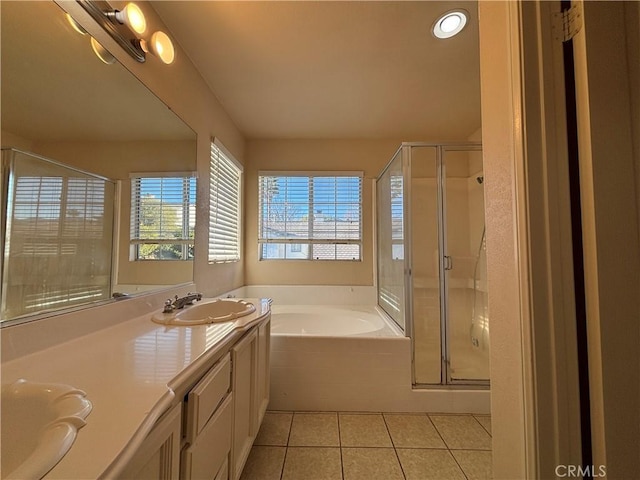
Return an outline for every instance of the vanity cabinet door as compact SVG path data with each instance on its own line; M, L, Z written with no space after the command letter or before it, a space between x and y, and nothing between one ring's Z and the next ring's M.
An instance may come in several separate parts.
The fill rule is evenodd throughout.
M260 427L269 402L270 388L270 330L271 322L270 317L258 327L258 397L257 426L256 431ZM257 431L254 433L257 435Z
M199 434L194 443L185 449L183 453L182 470L182 478L195 480L215 478L221 470L225 470L231 448L231 432L233 420L233 394L230 394L220 406L216 412Z
M232 389L234 400L234 411L233 434L230 480L237 480L240 476L243 468L252 446L253 441L257 432L257 389L258 345L258 328L254 328L237 344L232 349Z
M194 443L211 417L227 395L231 388L231 365L230 354L227 354L213 367L187 395L187 405L186 424L185 428L186 434L186 442L190 444Z
M136 452L120 476L124 479L149 480L178 480L179 476L180 460L181 422L182 403L174 407L161 417Z

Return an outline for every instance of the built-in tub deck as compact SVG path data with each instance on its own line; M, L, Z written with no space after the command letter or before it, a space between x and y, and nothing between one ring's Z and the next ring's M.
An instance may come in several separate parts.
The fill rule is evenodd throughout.
M332 306L324 305L281 305L273 304L272 309L272 335L302 335L340 337L344 336L375 337L403 337L402 331L375 306L357 305Z
M486 389L438 387L422 389L412 389L412 366L411 341L390 318L376 307L377 296L375 286L252 285L239 288L227 294L235 297L269 298L273 299L272 310L270 410L297 411L411 412L472 413L490 414L490 392Z

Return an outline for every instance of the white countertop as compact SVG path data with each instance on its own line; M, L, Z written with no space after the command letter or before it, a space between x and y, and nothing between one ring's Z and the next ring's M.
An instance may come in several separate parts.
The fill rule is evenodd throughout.
M2 384L11 383L21 378L36 382L67 384L85 391L93 405L93 409L70 450L57 466L47 474L46 479L91 479L100 477L117 458L117 464L125 462L136 446L147 434L160 414L182 399L174 399L176 388L183 394L180 384L203 368L269 313L269 301L262 299L245 299L256 306L256 312L231 322L189 327L182 326L170 327L151 322L151 314L146 314L90 334L2 364Z

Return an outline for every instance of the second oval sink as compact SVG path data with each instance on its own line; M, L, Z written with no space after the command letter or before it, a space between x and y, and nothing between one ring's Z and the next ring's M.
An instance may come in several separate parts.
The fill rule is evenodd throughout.
M152 316L152 320L157 323L168 325L194 325L216 323L231 321L250 314L256 310L254 304L241 300L218 299L212 301L200 303L192 306L188 306L183 309L168 313L157 313Z
M1 391L1 414L2 418L1 435L1 457L2 479L40 479L63 458L74 442L79 430L86 424L85 420L91 411L93 405L86 398L85 392L67 385L38 383L20 379L11 384L3 385Z

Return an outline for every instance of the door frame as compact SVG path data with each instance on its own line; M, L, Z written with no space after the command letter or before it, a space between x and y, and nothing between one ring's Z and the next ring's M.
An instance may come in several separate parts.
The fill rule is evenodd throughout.
M571 243L563 226L568 202L563 191L564 121L559 95L562 73L557 62L557 47L553 38L554 14L560 11L559 2L479 2L484 157L486 189L488 274L494 295L489 298L492 326L491 374L492 394L493 465L495 478L537 478L558 475L557 466L580 465L580 427L575 418L577 380L572 329L575 321L573 286L568 274L570 263L566 252ZM638 365L640 332L633 328L638 313L638 195L634 191L632 165L640 166L625 138L624 168L606 169L606 158L611 154L602 147L626 132L630 117L621 118L621 111L606 104L607 75L616 77L614 84L624 88L625 71L616 70L614 75L601 62L611 54L621 57L620 36L597 38L608 18L604 4L573 1L587 7L585 27L577 34L576 58L584 63L576 69L578 79L581 171L580 188L587 201L583 206L583 228L589 347L590 386L593 427L591 432L594 448L595 473L613 456L617 459L608 466L607 473L615 477L613 468L631 470L638 439L623 444L639 428L640 396L627 394L639 390L640 375L624 375ZM628 257L620 256L612 240L618 228L624 231L624 241L634 252ZM626 197L628 213L620 217L612 207ZM611 195L605 195L606 186L616 185L620 179L622 187ZM625 271L625 276L615 276L616 269ZM615 399L622 394L625 398L620 405ZM621 309L611 307L624 301ZM640 179L636 172L636 190Z

